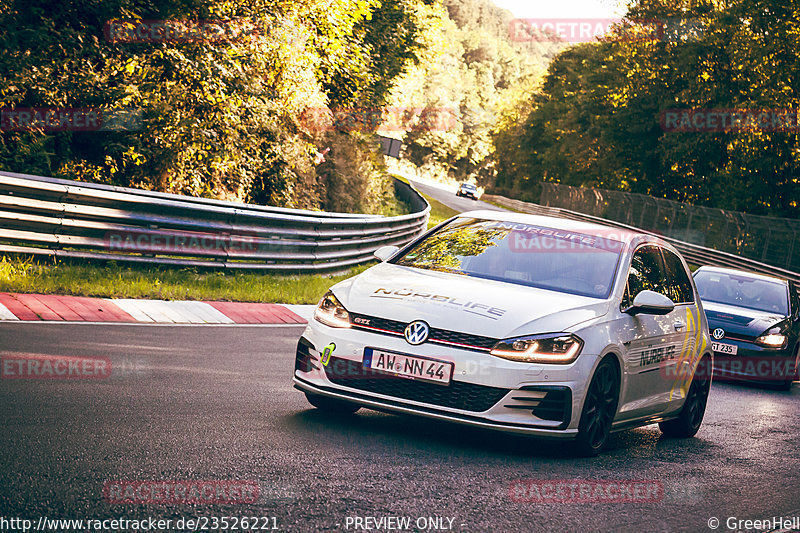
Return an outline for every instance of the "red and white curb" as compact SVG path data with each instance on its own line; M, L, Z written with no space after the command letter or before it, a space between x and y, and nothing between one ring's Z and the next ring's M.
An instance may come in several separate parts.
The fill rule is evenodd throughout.
M0 321L41 321L172 324L267 324L302 325L311 319L315 305L290 305L259 303L148 300L128 299L109 299L69 296L8 293L0 293Z

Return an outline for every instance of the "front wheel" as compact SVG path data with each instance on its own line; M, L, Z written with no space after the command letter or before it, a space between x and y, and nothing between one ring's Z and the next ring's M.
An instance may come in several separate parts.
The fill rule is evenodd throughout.
M315 394L305 393L305 395L309 403L320 410L332 413L341 414L352 414L359 410L360 406L356 404L327 397Z
M620 386L619 381L619 374L610 356L603 359L597 368L589 386L580 419L578 436L575 442L578 452L586 456L596 456L602 451L608 439L618 403Z
M699 364L694 376L681 411L677 419L659 423L659 428L665 436L683 438L693 437L699 429L704 416L710 387L712 370L710 358L704 357Z

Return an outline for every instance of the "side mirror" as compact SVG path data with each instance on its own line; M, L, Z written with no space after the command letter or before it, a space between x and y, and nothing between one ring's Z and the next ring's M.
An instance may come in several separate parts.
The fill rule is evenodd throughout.
M663 315L668 314L674 310L675 305L669 298L662 294L648 290L643 290L635 297L632 305L625 312L632 315L640 314Z
M382 262L384 262L391 258L400 249L396 246L384 246L377 249L374 253L373 256Z

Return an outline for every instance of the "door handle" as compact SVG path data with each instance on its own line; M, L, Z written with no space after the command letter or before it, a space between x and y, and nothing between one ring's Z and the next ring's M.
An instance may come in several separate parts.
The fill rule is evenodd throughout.
M674 324L675 331L676 330L681 330L685 328L686 326L686 324L684 322L680 321L676 321Z

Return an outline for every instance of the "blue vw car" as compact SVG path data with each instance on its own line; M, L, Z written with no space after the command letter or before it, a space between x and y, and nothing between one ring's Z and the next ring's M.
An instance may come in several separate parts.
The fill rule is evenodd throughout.
M798 379L798 366L800 362L800 301L795 284L791 281L733 269L703 266L694 272L694 279L707 317L714 355L714 379L746 380L773 384L788 391L793 381Z

